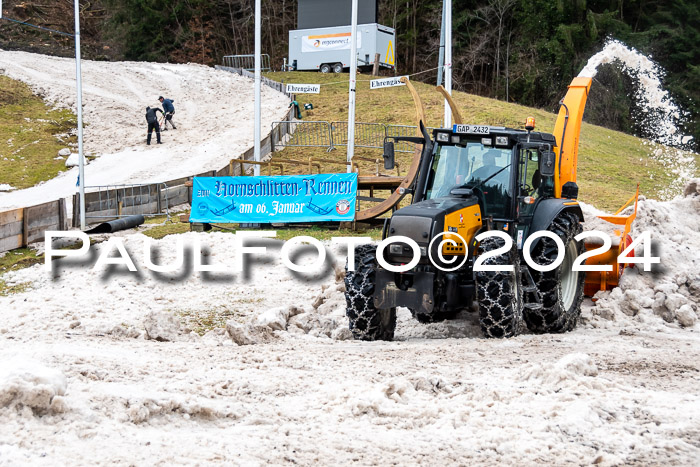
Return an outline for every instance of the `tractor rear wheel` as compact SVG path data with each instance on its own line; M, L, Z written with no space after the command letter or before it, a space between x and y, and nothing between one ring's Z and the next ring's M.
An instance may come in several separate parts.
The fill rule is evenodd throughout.
M481 271L475 273L480 323L483 334L487 337L496 338L504 338L513 337L519 334L523 327L523 310L522 289L520 285L520 274L519 255L514 247L509 252L488 258L484 261L483 265L513 265L513 271ZM504 241L496 237L490 237L483 240L480 244L478 250L479 255L496 249L504 245Z
M580 307L583 300L585 274L581 271L572 271L573 261L585 251L583 241L576 241L574 237L583 231L577 215L565 212L555 218L548 230L559 236L564 245L564 259L561 265L552 271L542 272L530 268L530 273L535 285L535 290L526 293L524 315L528 329L535 333L559 333L571 331L575 328L581 311ZM532 258L535 263L542 265L551 264L559 255L556 243L550 238L542 237L532 252Z
M368 341L381 340L393 341L396 324L396 308L378 309L374 306L373 296L375 288L375 278L377 265L376 258L376 245L360 245L355 250L355 271L349 271L346 263L345 292L347 309L346 314L349 320L349 327L355 339Z

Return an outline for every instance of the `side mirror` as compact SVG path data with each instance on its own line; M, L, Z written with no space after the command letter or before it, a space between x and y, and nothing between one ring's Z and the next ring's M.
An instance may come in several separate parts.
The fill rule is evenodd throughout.
M556 156L554 152L550 150L540 151L539 166L539 171L542 177L550 177L554 176L555 172L556 160Z
M384 160L384 167L386 170L390 170L394 169L395 165L394 143L391 141L384 141L384 152L383 156Z
M469 188L457 187L451 189L450 194L452 196L462 198L468 198L473 196L474 195L473 190Z

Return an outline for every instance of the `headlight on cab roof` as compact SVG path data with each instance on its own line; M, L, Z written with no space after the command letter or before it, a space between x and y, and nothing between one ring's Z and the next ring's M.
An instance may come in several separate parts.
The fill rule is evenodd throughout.
M449 142L449 133L437 133L437 141L440 142Z
M504 136L500 136L496 137L496 145L503 146L507 146L508 144L508 137Z

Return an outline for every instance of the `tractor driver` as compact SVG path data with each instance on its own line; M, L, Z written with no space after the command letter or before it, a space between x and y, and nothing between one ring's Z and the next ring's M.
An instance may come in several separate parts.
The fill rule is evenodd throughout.
M501 168L496 165L496 157L500 156L500 151L495 149L491 149L486 152L483 156L483 165L472 174L472 178L476 180L477 179L484 180L486 179L495 173Z

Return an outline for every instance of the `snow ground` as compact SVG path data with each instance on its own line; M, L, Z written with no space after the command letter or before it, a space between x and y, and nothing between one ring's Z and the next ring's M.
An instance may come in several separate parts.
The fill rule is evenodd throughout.
M395 343L347 341L342 278L336 273L345 260L343 247L328 245L329 265L315 277L295 275L279 263L279 242L267 239L255 243L269 247L265 255L253 256L243 273L194 273L189 259L181 272L156 274L143 267L144 235L132 232L118 232L140 272L134 274L113 266L91 268L99 251L115 247L105 242L94 246L90 260L57 260L53 275L39 265L2 276L11 283L31 282L32 291L1 298L0 360L7 369L0 377L0 463L121 463L346 464L511 464L693 465L700 456L700 325L681 320L681 310L690 310L696 320L700 295L699 263L700 195L697 183L687 197L669 202L642 200L634 234L648 229L658 244L666 270L649 273L630 270L617 291L603 293L596 304L586 300L579 328L563 335L523 335L507 340L482 339L474 313L465 313L453 321L421 326L400 308ZM176 259L178 237L186 246L198 239L204 246L205 263L232 267L236 256L233 235L219 232L169 236L153 244L161 265ZM227 323L200 337L189 332L188 317L227 312ZM228 335L249 325L247 337L259 344L238 346ZM295 259L301 263L315 259L306 249Z
M167 64L140 62L110 62L82 61L84 133L84 152L100 157L85 167L85 179L88 186L162 182L221 168L253 145L253 81L236 75L195 64ZM0 51L0 67L7 76L28 83L33 90L51 104L76 111L75 60L21 52ZM75 194L78 167L66 171L55 178L35 187L0 194L0 209L28 206ZM157 99L160 95L173 99L176 110L174 120L178 129L162 133L163 145L155 145L155 134L151 147L145 144L147 129L145 118L145 106L162 107ZM267 87L262 88L262 123L263 135L270 131L272 121L281 120L287 110L288 100L285 96Z

